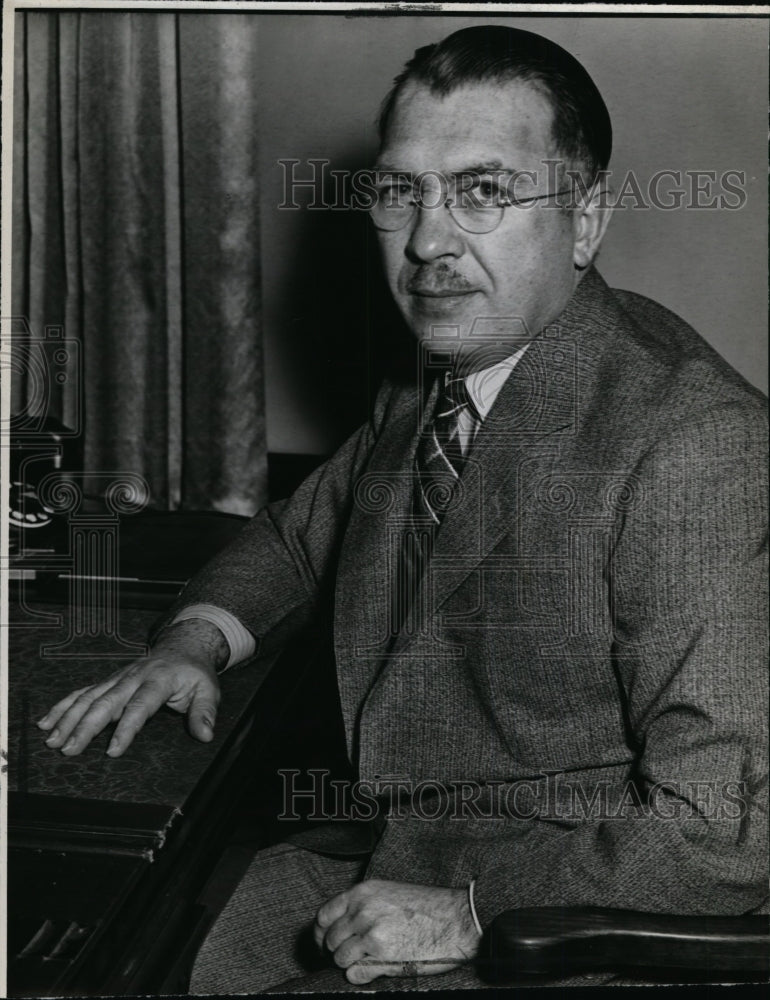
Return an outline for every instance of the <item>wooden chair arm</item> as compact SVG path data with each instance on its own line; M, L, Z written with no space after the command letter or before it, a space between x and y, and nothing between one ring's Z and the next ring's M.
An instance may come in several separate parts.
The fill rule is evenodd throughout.
M703 972L740 972L758 980L770 971L770 916L688 916L646 913L628 910L593 907L571 908L544 907L508 910L493 921L488 934L485 962L491 977L497 981L537 974L561 975L581 971L649 969L688 969Z

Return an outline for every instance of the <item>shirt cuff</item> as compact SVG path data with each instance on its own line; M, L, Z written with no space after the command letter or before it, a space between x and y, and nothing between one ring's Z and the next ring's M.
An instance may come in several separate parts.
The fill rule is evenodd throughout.
M229 647L229 659L220 672L251 657L256 649L256 642L253 636L242 624L238 619L222 608L207 604L195 604L183 608L175 617L170 624L172 625L185 620L198 619L208 621L221 631Z
M483 937L483 930L479 921L475 905L474 894L475 884L476 880L472 879L468 887L468 898L469 906L472 918L479 935Z

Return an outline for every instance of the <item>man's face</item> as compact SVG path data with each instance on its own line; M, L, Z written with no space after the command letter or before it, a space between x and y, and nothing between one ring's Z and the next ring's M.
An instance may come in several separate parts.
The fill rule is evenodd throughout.
M506 208L496 230L483 234L465 232L453 219L446 207L417 209L408 225L397 231L377 230L387 279L398 306L416 336L422 340L436 335L436 328L457 327L465 344L477 319L476 336L521 337L521 320L533 336L560 314L577 284L573 258L574 237L572 217L547 200ZM501 170L507 172L534 171L537 181L523 175L514 190L517 197L547 193L554 183L542 161L556 156L551 135L552 112L545 98L529 84L516 81L504 84L479 84L460 88L443 98L416 84L407 84L399 97L378 158L378 169L411 172L436 171L448 178L464 171Z

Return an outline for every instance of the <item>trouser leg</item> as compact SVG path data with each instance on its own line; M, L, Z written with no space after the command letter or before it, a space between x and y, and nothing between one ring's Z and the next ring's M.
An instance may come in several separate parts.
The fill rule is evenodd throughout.
M292 978L302 976L330 962L318 954L310 933L316 912L329 898L359 882L366 868L366 859L328 857L286 844L280 844L257 854L204 941L194 964L190 988L192 994L257 993Z

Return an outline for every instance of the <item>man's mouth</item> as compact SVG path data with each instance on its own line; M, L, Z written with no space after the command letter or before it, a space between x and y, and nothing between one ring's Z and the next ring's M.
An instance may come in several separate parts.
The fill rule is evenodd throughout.
M474 294L477 290L465 277L447 270L443 270L439 272L417 272L406 282L406 292L411 295L426 298L454 298Z
M472 288L447 288L439 289L416 287L409 286L408 290L410 294L426 298L445 298L456 297L473 294L476 290Z
M410 276L406 283L406 291L410 295L428 299L455 298L472 294L477 290L464 276L445 264L429 267L421 266Z

